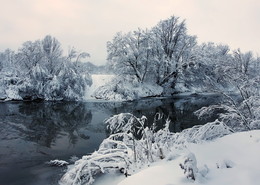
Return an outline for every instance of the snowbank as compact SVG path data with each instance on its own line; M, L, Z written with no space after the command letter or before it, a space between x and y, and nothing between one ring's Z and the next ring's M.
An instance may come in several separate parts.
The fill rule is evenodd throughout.
M258 130L252 131L232 134L215 140L211 142L205 142L201 144L195 144L189 143L187 146L187 150L193 152L196 156L199 169L203 169L206 164L209 172L205 177L201 176L194 182L185 178L182 170L179 165L182 161L182 157L178 157L177 159L170 161L164 161L154 164L150 167L141 171L140 172L121 181L118 185L136 185L140 184L155 185L171 185L176 184L180 185L193 184L197 184L218 185L222 184L237 185L258 185L260 181L260 149L260 131ZM229 162L234 165L228 166ZM109 185L105 181L104 184Z
M122 79L115 79L110 82L96 89L96 90L93 95L98 99L110 100L115 101L129 101L146 97L150 97L159 96L161 95L163 91L162 87L155 84L141 83L136 82Z
M93 95L96 90L100 87L106 85L104 84L110 83L115 76L116 75L108 75L94 74L96 75L91 75L92 80L92 84L88 89L87 91L84 99L87 100L91 99L95 99L95 97Z

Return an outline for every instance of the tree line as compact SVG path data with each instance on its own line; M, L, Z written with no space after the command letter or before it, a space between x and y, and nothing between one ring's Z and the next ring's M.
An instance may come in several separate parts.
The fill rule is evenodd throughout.
M196 36L188 35L185 21L175 16L173 16L168 19L160 21L158 24L150 29L140 29L126 33L117 33L112 40L107 43L108 56L109 66L119 75L124 76L128 75L133 77L141 83L148 82L176 90L176 86L179 82L188 87L204 87L204 90L214 87L223 88L227 88L228 78L223 78L227 75L233 75L240 73L244 74L257 75L259 68L259 57L254 57L252 52L243 53L238 49L232 52L227 45L208 43L198 44Z

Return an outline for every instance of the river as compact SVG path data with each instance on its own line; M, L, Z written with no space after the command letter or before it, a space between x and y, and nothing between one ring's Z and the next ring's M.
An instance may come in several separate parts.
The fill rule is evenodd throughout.
M160 113L171 120L170 131L177 132L182 130L199 124L203 124L214 119L213 117L206 120L198 120L193 112L201 107L217 103L220 97L216 95L195 95L193 96L177 96L173 98L149 98L131 102L110 102L100 101L78 102L26 102L12 101L0 103L0 185L42 185L51 184L56 185L61 176L64 174L66 167L55 167L49 166L46 162L55 159L59 159L68 161L77 157L79 158L96 150L103 139L109 136L103 121L113 115L124 112L130 112L137 116L145 115L148 119L148 123L151 124L156 113ZM158 123L158 128L163 127L164 120Z

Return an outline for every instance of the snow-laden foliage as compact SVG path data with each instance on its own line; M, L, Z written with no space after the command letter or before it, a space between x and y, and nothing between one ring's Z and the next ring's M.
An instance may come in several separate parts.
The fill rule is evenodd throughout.
M236 81L244 81L244 74L248 74L251 78L259 73L259 58L257 58L250 52L242 53L239 49L232 52L228 45L215 44L211 42L199 44L196 43L196 37L188 35L185 21L181 21L179 17L174 16L161 21L151 29L140 29L125 34L120 32L115 35L112 41L108 42L107 48L109 65L118 76L129 76L136 79L139 82L146 82L159 85L164 88L163 94L168 95L185 91L191 92L222 91L226 92L235 90L237 84L231 83L235 76Z
M90 155L83 156L82 159L78 160L74 165L70 167L60 181L60 184L75 185L80 185L84 184L89 185L93 183L96 175L103 173L108 173L113 172L116 170L120 171L127 176L133 173L137 169L139 169L161 159L171 159L173 155L178 155L178 150L187 148L185 144L189 142L196 143L217 138L232 133L232 130L222 123L218 121L201 126L196 126L190 129L185 130L180 133L173 133L169 131L170 121L166 121L165 127L157 132L155 132L155 127L154 123L151 127L147 126L145 115L139 118L129 113L120 113L122 114L115 115L105 121L109 131L113 134L103 141L97 151Z
M239 50L234 51L232 55L229 55L229 58L220 64L215 65L215 76L217 75L219 80L216 81L224 81L229 87L233 87L233 91L235 94L233 96L221 89L216 83L211 80L211 88L220 93L226 98L224 102L221 102L217 105L212 105L208 107L204 107L199 110L195 113L201 118L208 115L217 114L219 115L219 120L229 126L233 129L244 130L256 129L260 128L260 108L259 110L260 102L260 76L259 72L260 68L260 62L259 58L254 58L251 52L243 53Z
M132 130L134 126L134 116L130 113L121 113L117 115L115 115L106 120L105 122L110 133L114 133L123 132L132 131Z
M228 168L233 168L235 166L234 162L233 162L230 160L223 160L221 161L216 163L216 167L219 169Z
M192 153L190 153L186 156L185 157L183 163L180 163L180 168L184 170L184 173L187 179L195 180L198 177L196 177L198 172L197 161L195 155Z
M124 140L128 137L125 133L121 134L115 134L104 140L101 144L98 151L95 152L90 155L84 156L73 165L62 178L59 183L63 185L91 185L94 181L94 177L100 173L108 173L117 169L121 171L127 175L131 159L128 158L132 156L132 150L125 144L129 142Z
M107 48L108 50L108 56L109 64L116 74L121 75L130 75L135 78L139 82L147 82L159 85L163 85L170 83L171 88L174 88L177 80L182 69L182 63L188 63L191 56L190 54L193 47L196 43L196 38L187 34L187 31L185 21L181 21L179 17L173 16L168 19L160 21L156 26L149 30L148 29L144 30L140 29L126 34L121 33L117 33L111 42L108 42Z
M226 97L226 101L217 105L212 105L208 107L204 107L194 113L199 117L202 118L205 116L213 114L218 114L220 120L232 128L241 130L256 129L260 128L260 108L259 110L260 102L260 78L259 73L245 73L245 69L246 71L251 70L253 72L252 65L247 64L250 66L245 67L241 67L241 70L234 68L229 68L227 72L223 75L229 82L231 84L237 89L237 95L232 96L224 92L221 93ZM237 63L240 64L240 60L237 61ZM240 57L243 57L242 53Z
M163 93L163 88L155 84L137 82L136 80L126 80L126 78L122 78L120 79L114 79L110 82L100 87L94 92L93 96L98 99L112 100L117 101L125 101L139 99L145 97L150 97L159 96Z
M202 125L195 126L191 128L186 129L179 133L174 134L173 139L174 137L174 142L178 144L187 142L194 143L198 143L198 142L211 140L233 133L234 131L229 127L222 122L221 122L217 120L216 121Z
M51 160L48 162L45 163L51 166L56 166L60 167L68 165L69 163L63 160L62 160L54 159L56 160Z
M81 100L84 96L88 86L92 83L91 78L86 71L84 71L79 60L89 55L86 53L77 53L74 49L70 50L67 57L63 56L60 43L54 38L50 36L46 36L43 40L38 40L33 42L29 41L24 43L17 53L7 50L0 54L1 65L0 76L0 99L11 100L34 100L38 99L45 100Z

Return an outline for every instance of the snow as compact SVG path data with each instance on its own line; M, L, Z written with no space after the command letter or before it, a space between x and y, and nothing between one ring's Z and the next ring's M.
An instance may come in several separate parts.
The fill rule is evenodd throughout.
M150 185L182 185L193 184L198 185L202 184L213 185L227 184L232 185L258 185L260 181L260 130L236 133L219 138L213 141L206 141L200 144L190 143L187 144L187 149L180 153L179 157L169 161L165 160L152 164L151 166L137 173L122 180L122 176L117 177L113 176L110 177L106 176L96 181L93 185L137 185L141 184ZM196 157L199 173L195 181L185 178L184 171L180 168L179 164L183 162L183 156L187 155L191 151ZM204 172L208 170L208 174ZM117 182L121 180L121 182Z
M95 97L93 97L94 92L100 87L106 85L104 84L110 83L115 76L116 75L105 75L97 74L93 74L92 76L91 74L92 80L92 84L88 89L87 91L84 99L87 100L91 99L95 99Z
M259 159L260 153L260 131L254 131L234 134L218 139L213 142L209 142L201 144L189 144L188 149L194 153L197 159L198 165L199 166L206 164L209 168L209 174L204 180L208 185L231 184L241 185L250 184L258 184L260 180L260 157ZM179 166L180 158L170 162L162 162L150 168L144 170L135 175L126 179L117 185L133 185L140 184L159 185L176 184L180 185L185 184L189 184L192 182L185 179L182 171ZM229 160L236 164L233 168L218 169L216 164L225 160ZM198 180L194 183L197 184L204 184Z
M69 163L63 160L54 159L56 160L52 160L46 163L47 164L51 166L59 166L59 167L68 165Z
M99 87L94 93L94 95L97 99L101 99L113 101L130 101L142 98L159 96L163 93L163 88L160 86L156 84L145 83L141 83L134 80L124 79L125 78L116 77L118 78L114 78L111 82L107 83L104 85Z

